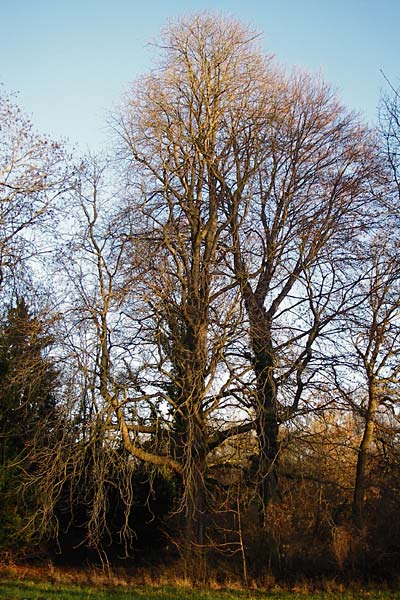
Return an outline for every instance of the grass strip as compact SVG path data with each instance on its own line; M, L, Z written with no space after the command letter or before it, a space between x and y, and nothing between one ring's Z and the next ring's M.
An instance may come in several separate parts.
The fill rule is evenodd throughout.
M248 591L216 591L167 586L153 587L148 586L138 587L114 587L110 586L102 587L87 585L65 584L59 583L12 580L1 580L0 585L0 600L7 600L337 600L339 594L326 592L316 593L276 592ZM368 591L364 592L347 592L340 594L341 600L400 600L400 592Z

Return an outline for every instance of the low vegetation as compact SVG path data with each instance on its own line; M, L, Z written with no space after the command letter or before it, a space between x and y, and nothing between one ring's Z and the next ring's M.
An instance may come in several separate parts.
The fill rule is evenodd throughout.
M188 580L172 584L156 582L139 584L121 575L108 575L92 569L86 573L68 570L23 568L11 567L3 568L0 573L0 597L9 600L82 600L86 599L101 600L126 600L186 600L189 596L195 600L335 600L339 596L345 600L388 600L400 597L396 591L360 590L346 591L333 580L321 582L318 590L311 591L306 581L286 591L270 581L270 586L258 587L253 585L252 589L245 590L235 585L220 586L214 582L209 588L193 588Z

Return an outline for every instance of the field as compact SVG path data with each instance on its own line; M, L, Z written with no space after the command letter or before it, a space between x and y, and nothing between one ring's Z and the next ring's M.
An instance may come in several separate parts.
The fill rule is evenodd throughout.
M343 600L359 600L364 599L375 600L389 600L400 599L400 592L379 591L319 592L311 593L295 591L287 592L282 591L240 590L212 590L192 589L188 586L172 586L102 585L66 583L51 581L35 581L28 579L16 579L6 576L0 579L0 600L132 600L204 600L335 600L339 597Z

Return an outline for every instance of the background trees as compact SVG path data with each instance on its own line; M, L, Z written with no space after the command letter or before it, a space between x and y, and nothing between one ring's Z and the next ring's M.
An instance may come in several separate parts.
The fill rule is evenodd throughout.
M399 370L399 336L400 332L398 323L399 311L399 266L396 248L389 236L372 241L365 280L362 285L364 289L365 301L355 314L349 317L350 334L359 363L360 375L362 373L363 401L360 407L360 415L363 422L362 438L359 446L356 473L353 510L357 521L361 520L364 494L367 494L367 478L369 455L373 450L375 439L375 428L390 422L391 418L396 412L395 406L398 400Z
M31 496L25 504L21 495L21 489L27 472L36 470L35 462L40 449L49 445L57 420L56 395L58 383L58 373L48 353L54 342L49 332L49 326L43 314L31 314L25 301L21 299L4 315L0 333L0 430L2 518L1 538L3 548L22 547L32 532L28 529L24 530L35 507L35 498Z
M26 259L39 254L38 238L33 246L34 232L38 233L38 227L48 223L50 215L54 221L54 200L68 186L66 155L62 145L36 133L29 119L20 111L13 98L1 90L0 97L0 120L1 124L0 135L0 283L4 287L4 277L13 275Z
M30 121L18 108L13 97L2 89L0 95L0 307L2 318L0 338L0 430L2 518L5 524L1 532L3 547L13 546L16 538L27 540L30 533L26 526L35 505L35 499L31 498L24 504L18 489L25 473L34 470L36 450L48 444L56 417L56 391L58 383L57 371L48 355L54 341L49 333L53 316L45 313L43 298L39 294L39 285L34 289L30 275L33 264L37 264L50 241L42 235L47 224L55 222L55 200L69 185L68 175L70 171L63 146L35 132Z

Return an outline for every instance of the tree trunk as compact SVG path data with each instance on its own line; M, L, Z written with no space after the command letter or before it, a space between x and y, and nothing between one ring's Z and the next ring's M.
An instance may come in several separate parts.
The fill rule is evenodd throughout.
M253 367L256 378L256 428L259 450L257 479L258 483L260 528L258 545L259 549L259 569L267 569L280 570L280 549L271 529L268 516L268 509L273 502L279 499L279 488L277 470L279 454L279 424L277 410L277 387L274 374L275 359L271 333L271 323L266 314L263 305L259 306L254 296L247 302L247 306L250 323L250 337L253 354Z
M277 387L274 376L275 359L271 332L271 323L263 306L247 286L246 305L250 323L249 333L253 355L253 367L256 378L256 403L255 407L256 419L256 427L259 449L259 489L261 504L262 525L265 526L265 513L269 504L278 497L278 481L276 469L279 451L279 445L278 441L279 427L277 412Z
M195 331L188 327L183 346L184 358L181 362L177 379L182 383L176 402L178 408L175 418L176 454L178 460L182 465L182 488L181 506L183 523L182 528L183 541L182 550L186 577L196 582L204 582L206 575L205 533L206 495L206 481L207 431L204 419L203 409L204 397L204 377L206 362L206 327L201 322ZM196 317L200 314L197 310Z
M370 450L374 440L375 415L378 405L376 390L376 385L374 381L369 381L369 395L363 435L358 451L353 501L353 518L356 526L361 527L363 519L363 513L364 497L367 479L368 457Z
M254 368L257 380L256 432L257 432L260 456L259 459L260 497L262 506L263 522L265 519L265 512L270 502L277 498L278 492L278 481L276 468L279 450L278 436L279 430L279 426L277 418L277 394L276 385L273 376L272 356L264 351L255 355Z
M185 576L189 579L196 583L204 583L206 578L205 526L206 502L206 489L205 480L206 468L205 457L198 456L187 468L184 479L184 492L185 502L184 523L183 532L185 537L184 542L184 558Z

